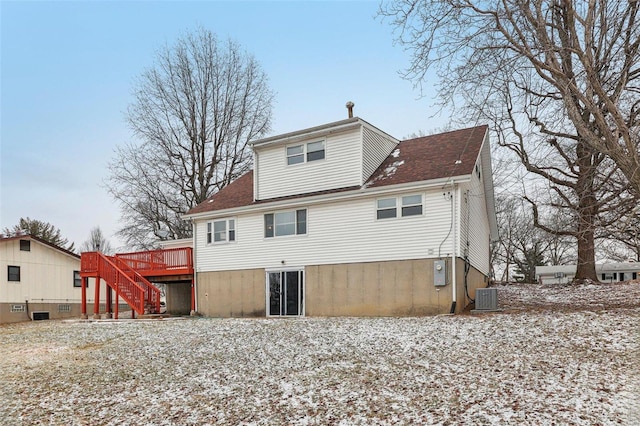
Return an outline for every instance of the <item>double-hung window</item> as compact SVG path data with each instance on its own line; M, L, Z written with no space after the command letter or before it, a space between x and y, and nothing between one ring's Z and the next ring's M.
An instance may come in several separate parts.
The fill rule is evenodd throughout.
M412 195L410 196L405 196L401 197L402 209L401 213L403 217L417 215L422 215L423 210L422 209L422 195Z
M235 219L220 219L222 220L217 220L207 223L207 244L216 243L234 242L236 239Z
M377 219L381 219L394 218L397 216L396 209L396 198L388 198L386 199L381 199L377 200Z
M265 234L265 238L290 235L299 235L306 234L306 228L307 222L305 209L299 209L301 210L296 210L273 213L264 214Z
M304 144L292 145L286 147L287 160L287 164L291 165L325 159L325 141L321 140Z
M376 215L377 219L384 219L395 218L399 216L404 217L422 215L423 211L423 206L422 195L411 195L406 196L378 199L377 202L377 206ZM400 211L398 213L398 206L400 207Z

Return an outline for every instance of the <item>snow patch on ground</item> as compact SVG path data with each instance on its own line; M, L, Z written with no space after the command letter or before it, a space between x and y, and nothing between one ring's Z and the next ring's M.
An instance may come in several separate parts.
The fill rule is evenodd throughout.
M578 296L572 288L548 288L520 286L499 286L499 298L503 313L412 318L188 319L180 321L125 321L102 323L83 321L40 321L0 327L0 368L3 384L0 388L0 424L112 425L129 424L180 425L222 424L263 425L413 425L418 424L519 425L560 424L589 425L638 424L637 400L640 372L640 284L612 287L602 295L600 286L586 288ZM573 308L576 300L585 305L584 309Z

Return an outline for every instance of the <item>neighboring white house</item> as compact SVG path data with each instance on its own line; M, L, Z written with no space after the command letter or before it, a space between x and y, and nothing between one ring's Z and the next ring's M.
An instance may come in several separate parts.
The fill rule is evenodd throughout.
M193 224L197 311L208 316L340 316L417 315L460 312L474 296L475 288L487 286L489 271L489 242L497 235L488 128L480 126L401 142L363 120L356 117L253 142L254 168L186 214Z
M18 322L33 319L79 317L81 296L80 259L78 255L33 236L25 235L10 237L0 237L0 323Z
M640 275L640 263L634 262L626 262L622 263L614 263L596 264L596 274L600 282L610 282L630 280L636 280ZM571 282L575 275L577 269L577 265L555 265L553 266L536 266L536 280L542 284L563 284Z

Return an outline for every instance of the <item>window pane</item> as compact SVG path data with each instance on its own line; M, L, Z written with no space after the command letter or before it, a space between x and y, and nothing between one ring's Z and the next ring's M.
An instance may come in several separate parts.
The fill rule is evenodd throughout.
M306 210L297 210L296 213L296 234L306 234Z
M420 195L416 195L412 196L406 196L402 197L402 205L404 206L422 204L422 196Z
M300 155L288 157L287 161L288 165L296 164L305 162L304 161L304 157L302 154Z
M377 211L377 219L394 218L396 217L396 209L394 208L392 209L382 209Z
M207 244L210 244L212 241L212 227L210 222L208 222L207 225Z
M402 210L402 216L422 215L422 205L415 205L417 206L403 207Z
M394 198L390 198L388 199L381 199L377 201L377 203L378 209L391 208L391 207L395 208L396 204L396 199Z
M303 154L303 145L296 145L298 146L293 146L287 147L287 156L292 156L298 154Z
M20 240L20 250L23 251L30 251L30 241L28 240Z
M310 152L307 155L307 161L311 161L320 160L325 158L325 152L323 149L322 151Z
M324 141L321 141L317 142L309 143L307 146L307 150L308 152L312 152L324 150Z
M275 213L275 236L287 235L291 235L295 234L296 229L295 224L295 211L289 212Z
M81 287L82 285L82 280L79 271L74 271L73 274L74 281L73 284L74 287Z
M324 141L318 141L320 142L315 142L307 144L307 161L311 161L323 159L325 158L325 154Z
M233 220L229 220L229 241L235 241L235 221Z
M286 148L287 154L287 162L289 165L296 164L304 162L304 145L298 145L296 146L291 146Z
M20 280L20 267L18 266L8 266L8 281L15 281L19 282Z
M264 218L265 220L265 237L273 237L274 235L274 215L272 214L265 214Z
M226 241L226 221L216 221L218 222L214 222L214 242Z

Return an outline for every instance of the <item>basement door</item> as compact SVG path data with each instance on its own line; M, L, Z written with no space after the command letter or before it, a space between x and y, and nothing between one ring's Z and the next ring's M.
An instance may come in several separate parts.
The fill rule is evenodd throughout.
M304 270L282 270L278 271L267 271L267 308L269 316L304 316Z

